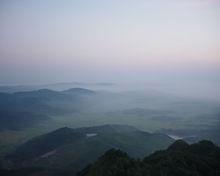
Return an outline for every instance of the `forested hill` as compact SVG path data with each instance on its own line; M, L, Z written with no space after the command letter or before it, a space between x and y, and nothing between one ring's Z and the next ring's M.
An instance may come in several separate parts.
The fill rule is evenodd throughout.
M190 145L183 141L179 140L174 143L166 150L158 151L147 157L142 160L137 160L130 157L124 152L120 150L112 149L108 151L93 164L85 168L85 169L78 173L78 176L142 176L220 176L220 148L215 145L209 141L201 141L197 143Z
M70 170L75 172L79 171L89 164L97 160L98 157L102 155L108 150L112 148L117 148L126 152L133 157L143 157L152 153L158 150L166 149L174 140L167 136L162 134L148 133L137 129L131 126L121 125L102 125L104 126L99 126L79 128L74 129L65 127L43 135L38 136L24 143L16 148L15 151L6 156L6 160L14 166L9 168L39 167L52 171L57 170Z

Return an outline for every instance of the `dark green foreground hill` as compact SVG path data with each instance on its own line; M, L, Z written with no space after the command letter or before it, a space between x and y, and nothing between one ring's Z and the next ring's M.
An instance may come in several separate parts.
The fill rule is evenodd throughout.
M167 136L167 135L150 133L144 132L130 126L122 125L105 125L101 126L89 127L76 129L66 128L62 128L47 134L36 137L20 146L13 152L6 157L6 162L8 167L14 169L19 169L31 167L40 168L54 174L54 172L63 174L59 174L64 176L64 172L76 173L85 167L90 163L94 162L98 157L102 155L108 150L112 148L116 148L125 151L131 156L137 158L137 157L141 158L154 152L154 151L167 148L174 140Z
M135 159L131 157L125 152L119 149L111 149L106 152L94 162L83 169L79 172L77 174L70 170L68 170L61 172L55 169L51 172L42 168L31 167L27 168L13 169L8 170L4 169L0 169L0 175L7 176L74 176L140 176L220 176L220 148L215 145L211 142L206 140L190 145L183 141L180 140L175 142L169 147L165 150L157 151L150 155L142 159Z
M130 157L125 153L120 150L112 149L108 151L93 164L85 168L85 169L78 173L78 176L220 176L220 148L216 146L211 142L205 140L195 144L189 145L183 141L179 140L174 143L166 150L158 151L142 160L136 160Z

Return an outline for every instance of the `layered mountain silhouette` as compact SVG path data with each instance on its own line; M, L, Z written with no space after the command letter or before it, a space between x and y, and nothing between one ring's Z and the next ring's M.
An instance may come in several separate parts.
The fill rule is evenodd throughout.
M63 91L55 91L47 89L41 89L36 91L32 91L11 93L0 93L0 130L18 130L33 126L38 123L50 119L50 115L56 115L69 113L81 111L79 110L83 108L83 101L82 103L83 96L87 96L96 93L87 89L77 88L73 88Z
M93 162L106 151L112 148L116 148L126 152L133 157L143 157L155 151L167 148L174 140L164 134L155 134L144 132L130 126L120 125L105 125L101 126L73 129L65 127L44 135L36 137L21 145L13 152L7 156L7 162L11 163L12 168L21 168L34 167L43 168L50 171L59 170L59 172L65 171L67 170L75 173L90 163Z
M185 142L181 140L177 140L166 149L157 151L144 158L140 159L134 158L122 150L118 148L113 148L108 150L95 161L89 164L80 171L76 173L76 170L73 169L74 166L72 164L72 169L68 168L63 168L63 170L59 170L54 166L49 170L42 167L32 167L23 167L11 169L0 169L0 174L6 176L34 176L38 175L43 176L71 176L69 175L76 176L126 176L178 176L218 176L220 173L220 147L217 146L210 141L204 140L190 145ZM63 128L61 131L69 133L69 129ZM73 161L76 158L72 155L68 158ZM65 163L69 161L65 160L61 161ZM56 131L53 133L60 133L60 131ZM89 155L84 159L87 160ZM61 159L58 156L57 159Z

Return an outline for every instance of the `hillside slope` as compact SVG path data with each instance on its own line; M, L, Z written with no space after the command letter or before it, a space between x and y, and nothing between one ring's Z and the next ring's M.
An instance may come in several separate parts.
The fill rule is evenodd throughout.
M42 167L49 170L72 170L72 172L78 171L84 167L89 163L94 161L106 151L112 148L117 148L127 152L130 156L135 157L142 157L147 155L157 150L165 149L165 148L174 141L166 135L158 134L153 134L141 131L129 126L119 125L105 125L101 126L73 129L65 127L44 135L36 137L17 148L14 152L7 156L7 160L8 160L13 164L14 168L31 167Z
M54 91L46 89L42 89L35 91L22 92L10 93L12 94L6 93L0 93L0 130L19 130L32 127L40 122L47 120L49 120L51 115L68 114L66 113L79 112L83 107L83 96L87 96L96 93L87 89L73 88L65 91Z

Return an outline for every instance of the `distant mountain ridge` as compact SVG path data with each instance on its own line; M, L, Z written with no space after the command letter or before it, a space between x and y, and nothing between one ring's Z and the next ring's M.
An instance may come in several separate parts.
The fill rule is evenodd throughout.
M57 91L61 91L65 90L70 89L73 87L81 87L85 89L91 89L98 86L98 87L102 88L103 87L113 86L117 85L115 83L101 82L94 83L78 82L59 82L57 83L45 84L21 85L0 85L0 92L9 93L19 92L24 91L33 91L41 89L48 89Z
M68 93L75 93L88 94L92 94L96 92L93 91L88 89L80 88L72 88L68 89L61 92Z
M63 114L67 113L80 111L83 106L82 100L84 95L85 96L93 95L95 92L87 89L77 88L73 88L63 91L57 91L46 89L42 89L34 91L30 91L10 93L0 93L0 130L17 130L29 127L31 127L36 124L45 120L48 120L50 115L57 114Z

